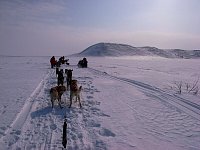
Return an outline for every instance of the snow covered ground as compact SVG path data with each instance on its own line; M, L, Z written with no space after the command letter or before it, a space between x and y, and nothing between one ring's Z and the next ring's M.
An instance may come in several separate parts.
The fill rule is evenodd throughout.
M169 59L157 57L106 57L101 58L95 57L88 57L89 64L89 68L78 68L76 65L79 60L77 57L69 58L70 66L63 65L61 68L73 68L73 78L78 80L79 84L83 86L81 97L83 107L81 110L78 104L73 101L72 108L68 109L69 101L69 91L65 92L62 99L63 110L57 105L52 110L51 105L49 91L51 87L56 86L57 80L56 81L55 69L51 69L49 63L49 57L10 57L0 56L0 123L0 149L5 150L26 150L36 149L53 150L62 149L62 128L65 115L67 118L67 138L68 142L67 147L68 150L159 150L200 150L200 93L196 95L187 92L186 85L194 85L200 76L200 64L198 59ZM176 83L183 83L182 94L177 94Z

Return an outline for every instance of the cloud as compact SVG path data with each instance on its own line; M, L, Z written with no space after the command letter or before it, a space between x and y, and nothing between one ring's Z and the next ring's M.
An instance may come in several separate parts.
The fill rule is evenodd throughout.
M43 0L39 1L35 1L17 0L13 0L11 1L0 1L0 19L4 25L22 25L27 22L32 22L45 23L45 24L49 23L54 24L58 24L69 19L70 18L66 15L67 7L67 3L62 2L64 1L59 1L59 3L56 3L56 1L48 1L48 2Z

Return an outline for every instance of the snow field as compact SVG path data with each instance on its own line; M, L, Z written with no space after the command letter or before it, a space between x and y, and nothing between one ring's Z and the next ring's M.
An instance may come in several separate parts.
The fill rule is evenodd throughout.
M50 150L62 149L62 128L64 120L64 116L66 116L68 125L67 136L68 140L67 149L72 150L76 149L85 150L116 150L120 149L133 150L199 150L200 146L200 128L199 113L200 109L199 96L187 94L179 95L165 86L177 79L190 81L191 77L198 77L200 65L196 65L199 60L180 60L164 59L148 57L126 59L122 58L88 58L89 62L89 68L78 68L75 63L80 58L70 58L70 66L62 65L62 69L69 68L73 69L73 78L78 80L79 87L81 84L83 88L81 95L82 109L79 108L78 102L73 101L72 107L69 110L69 91L65 92L62 97L62 105L65 107L62 109L56 104L52 110L51 105L49 91L51 87L56 86L57 82L55 70L49 68L48 59L28 58L27 57L10 59L11 63L1 59L0 69L3 73L0 78L10 79L7 83L8 88L15 92L9 94L1 93L0 118L11 118L9 122L4 120L0 124L0 149L27 150L35 149ZM24 96L17 92L13 86L14 79L18 81L20 91L20 83L26 92ZM5 74L13 75L13 64L17 60L19 65L15 72L19 78L10 78ZM33 68L34 72L30 71L34 80L29 83L30 76L23 76L24 72ZM8 107L13 108L13 96L17 101L15 116ZM5 97L9 97L10 101L4 101ZM6 83L3 79L1 83ZM38 60L36 64L34 59ZM22 81L27 80L27 83Z

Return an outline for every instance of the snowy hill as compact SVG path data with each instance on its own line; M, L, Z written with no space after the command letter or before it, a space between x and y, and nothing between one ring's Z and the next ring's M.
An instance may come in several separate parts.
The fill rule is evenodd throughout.
M121 56L135 56L133 55L140 56L157 56L169 58L199 58L200 56L200 50L190 50L172 49L169 50L159 49L155 47L135 47L128 45L124 44L106 43L98 43L87 48L83 51L79 53L74 55L75 56L94 56L99 57L108 56L116 56L114 57Z

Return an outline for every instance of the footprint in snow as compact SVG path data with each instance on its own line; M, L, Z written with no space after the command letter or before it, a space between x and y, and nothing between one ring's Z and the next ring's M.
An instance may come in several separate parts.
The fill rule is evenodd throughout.
M57 129L57 125L56 124L52 124L51 126L50 124L50 129L52 130L56 130Z
M93 120L88 120L87 122L87 126L90 127L100 127L102 125L98 123L97 123Z
M113 132L108 129L104 128L102 128L99 132L100 135L103 136L110 137L108 136L115 137L116 136Z

